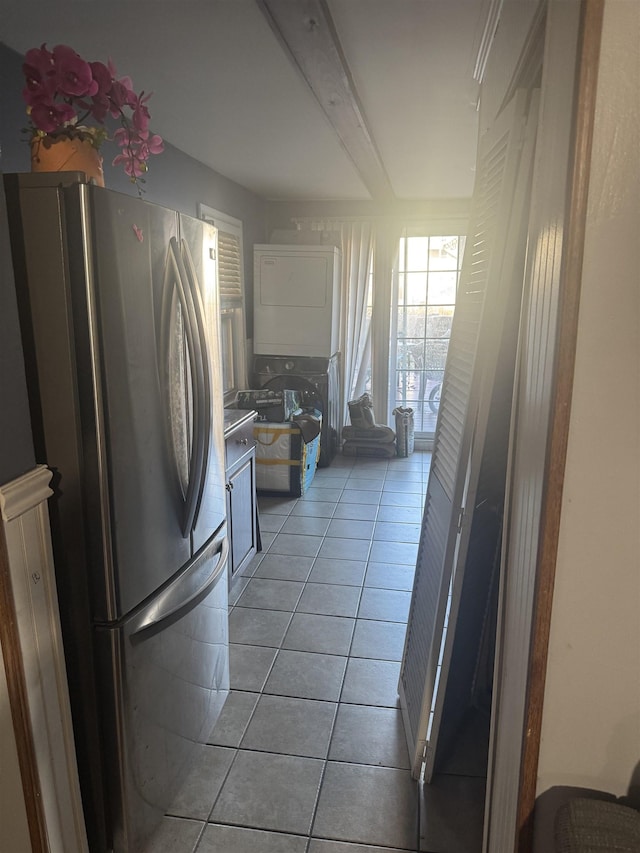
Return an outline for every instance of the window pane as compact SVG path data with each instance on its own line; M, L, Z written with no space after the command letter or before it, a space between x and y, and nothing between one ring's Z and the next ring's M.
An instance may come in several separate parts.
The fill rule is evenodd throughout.
M426 329L426 318L424 309L412 307L410 308L400 308L398 311L398 321L397 332L398 338L424 338Z
M455 304L457 280L457 271L449 272L437 272L429 274L428 283L428 300L429 304Z
M407 239L407 270L428 270L429 246L429 237L411 237Z
M428 283L427 272L405 273L406 287L406 292L403 301L404 304L411 305L419 305L423 306L427 303Z
M429 338L449 338L451 333L451 329L453 318L453 308L437 306L439 307L429 307L427 311L426 336Z
M420 400L420 384L422 381L423 375L421 371L408 371L398 370L396 376L397 385L396 390L396 400L401 400L395 405L402 405L403 400L407 402Z
M396 406L410 406L414 411L414 421L417 434L430 435L434 432L438 413L441 389L455 306L457 285L465 238L452 235L423 236L414 228L413 236L405 236L400 242L401 253L398 298L395 308L397 335L395 349L395 375L391 382L390 395Z
M398 356L397 358L398 368L409 369L422 369L424 361L425 343L424 338L399 338L397 350Z
M426 340L426 363L425 367L429 378L435 378L436 374L434 371L440 372L444 370L449 342L448 338L441 340Z
M434 271L443 270L457 270L459 263L459 238L456 236L438 236L436 237L431 237L429 258L430 262L429 269Z
M402 306L405 302L405 276L403 272L399 272L398 277L398 289L397 304Z

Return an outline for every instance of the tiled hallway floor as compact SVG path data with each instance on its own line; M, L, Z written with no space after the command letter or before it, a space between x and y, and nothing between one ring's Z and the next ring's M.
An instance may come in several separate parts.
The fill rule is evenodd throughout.
M304 498L261 498L259 502L263 547L243 577L236 580L230 596L230 649L231 691L219 721L154 844L154 853L373 853L417 850L417 785L411 778L397 690L430 454L416 453L406 459L374 460L338 456L328 468L320 469ZM422 850L438 850L430 845L423 839Z

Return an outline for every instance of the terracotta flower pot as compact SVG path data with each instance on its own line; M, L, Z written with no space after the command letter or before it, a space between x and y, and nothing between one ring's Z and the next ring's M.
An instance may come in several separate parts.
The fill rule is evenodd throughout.
M104 187L104 178L102 166L102 158L96 148L87 140L61 138L56 140L36 138L31 141L31 167L33 172L82 171L99 186Z

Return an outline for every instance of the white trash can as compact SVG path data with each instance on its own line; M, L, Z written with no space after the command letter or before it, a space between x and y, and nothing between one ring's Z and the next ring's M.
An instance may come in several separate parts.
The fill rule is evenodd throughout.
M414 449L414 413L412 408L397 407L391 412L395 415L396 433L396 446L397 456L402 457L406 457L412 454Z

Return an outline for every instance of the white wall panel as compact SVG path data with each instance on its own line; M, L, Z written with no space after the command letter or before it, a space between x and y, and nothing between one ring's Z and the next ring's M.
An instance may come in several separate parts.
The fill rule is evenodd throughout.
M640 5L634 0L609 0L605 6L598 85L574 385L553 606L538 776L538 794L555 785L583 786L606 790L618 796L626 794L640 756L640 418L640 172L636 145L640 128L640 104L637 87L640 76Z

